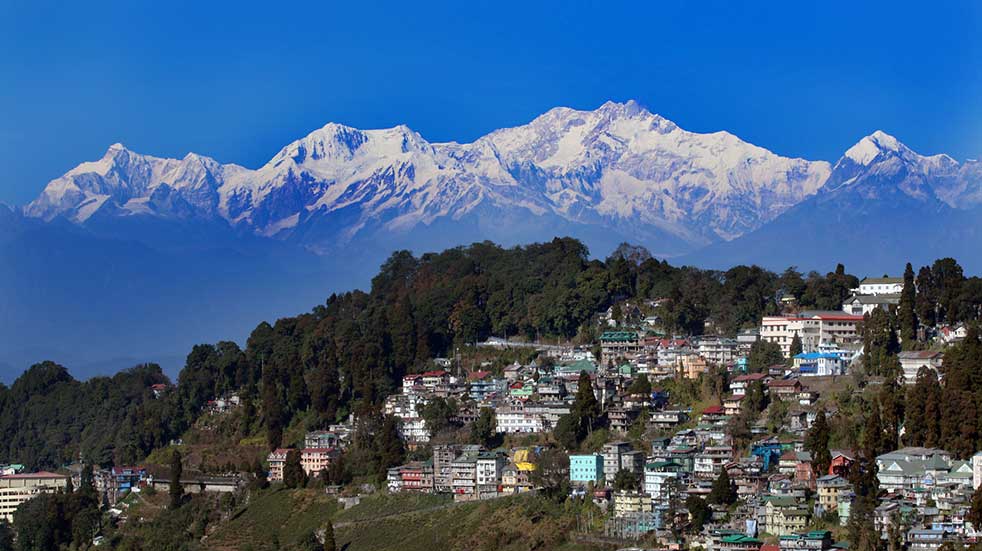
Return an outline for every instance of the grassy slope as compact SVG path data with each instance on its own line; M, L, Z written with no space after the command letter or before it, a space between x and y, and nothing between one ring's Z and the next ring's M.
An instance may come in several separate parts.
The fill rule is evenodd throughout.
M518 496L476 503L455 504L446 496L381 495L365 498L359 505L347 510L338 510L334 500L315 490L290 491L280 489L265 491L256 496L250 504L212 533L205 542L206 549L255 551L274 550L276 540L283 549L288 549L306 532L323 527L329 518L334 524L339 548L348 551L370 550L375 551L495 550L514 551L539 549L565 551L579 551L591 548L573 545L566 540L574 521L560 506L534 496Z
M249 504L235 514L210 535L205 543L205 548L219 550L262 551L276 549L278 541L280 547L289 548L303 535L323 527L336 511L337 505L335 500L316 490L303 490L293 491L280 488L274 488L254 494Z

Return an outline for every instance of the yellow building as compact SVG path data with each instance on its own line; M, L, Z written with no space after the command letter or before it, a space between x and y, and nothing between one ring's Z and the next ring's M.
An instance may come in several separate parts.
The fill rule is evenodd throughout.
M618 517L640 513L648 513L652 512L652 502L651 497L645 494L634 492L617 492L613 494L614 515Z
M794 534L805 530L809 522L810 512L805 508L800 506L792 497L767 497L765 507L765 529L769 534L780 536Z
M68 476L42 471L42 472L17 474L0 476L0 520L12 521L14 512L19 505L42 493L54 492L67 487Z
M679 374L683 377L689 379L697 379L703 373L708 372L708 364L705 358L695 353L688 353L686 354L680 354L677 358L677 369Z

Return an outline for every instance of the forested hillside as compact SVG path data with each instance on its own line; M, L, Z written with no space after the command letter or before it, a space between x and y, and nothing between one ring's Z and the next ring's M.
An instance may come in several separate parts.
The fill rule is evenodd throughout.
M32 468L56 467L79 456L103 464L135 462L185 432L200 414L208 400L232 391L241 391L247 423L241 434L266 434L270 447L281 444L284 430L302 412L312 425L334 422L359 406L372 411L395 387L404 374L418 370L432 357L451 354L456 346L483 340L488 336L571 339L588 345L596 338L595 314L624 298L661 299L652 314L659 316L666 331L681 334L700 334L708 329L726 335L758 324L761 316L778 312L781 296L793 295L802 308L837 309L859 281L841 266L826 274L802 274L791 268L779 275L757 267L738 266L724 272L674 266L651 258L644 249L624 245L605 261L589 260L587 248L577 240L556 238L553 242L506 249L487 242L416 257L405 251L395 252L383 265L369 290L333 295L308 313L256 326L243 349L231 342L194 346L174 390L153 401L149 386L166 380L156 366L141 366L110 377L75 382L63 367L48 363L36 364L9 388L0 386L0 462L21 462ZM916 310L926 321L949 322L976 319L982 299L982 279L965 277L955 261L948 258L920 270Z

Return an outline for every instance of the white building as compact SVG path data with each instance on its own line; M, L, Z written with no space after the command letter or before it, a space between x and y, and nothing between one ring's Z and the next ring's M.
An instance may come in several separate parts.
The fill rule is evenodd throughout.
M844 313L855 315L863 315L871 312L878 308L887 309L891 306L899 305L900 299L900 294L881 294L879 295L854 295L845 301L843 303L842 309Z
M821 345L832 345L852 342L858 338L857 325L863 320L863 316L836 312L813 311L791 316L764 316L760 330L761 340L777 343L786 358L790 354L790 350L795 334L801 339L803 353L817 351Z
M495 493L501 481L502 472L507 463L506 457L502 454L491 452L483 452L478 455L476 466L476 482L479 490L483 493Z
M47 472L13 474L0 476L0 521L13 522L13 514L19 505L43 493L53 493L59 491L64 491L68 483L68 476Z
M932 370L937 374L943 362L943 353L939 351L905 351L898 354L898 358L902 368L906 384L915 384L917 375L921 367L926 367Z
M698 353L709 362L719 365L724 365L732 362L736 359L738 344L736 340L717 336L708 336L700 339L698 345Z
M799 375L803 377L812 376L830 376L843 374L845 371L843 367L841 358L837 354L817 352L799 353L794 358L794 366L798 371Z
M871 278L867 277L862 280L858 288L852 290L854 294L867 295L901 294L903 290L904 282L903 278L889 277Z
M496 431L504 433L539 433L544 431L544 424L542 414L533 411L529 411L524 405L516 404L516 405L500 407L496 409L495 413Z
M982 452L978 452L971 458L971 462L973 477L973 489L978 489L982 484Z
M668 497L669 481L681 479L683 466L673 461L661 461L646 464L644 471L644 493L650 496L653 501L658 502L667 501Z

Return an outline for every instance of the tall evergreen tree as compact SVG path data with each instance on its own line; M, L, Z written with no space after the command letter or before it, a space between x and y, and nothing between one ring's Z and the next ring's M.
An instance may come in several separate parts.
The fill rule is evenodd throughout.
M862 442L863 454L865 457L874 458L881 454L883 450L883 431L879 405L874 398L869 405L869 413L864 430Z
M803 352L803 347L801 339L798 333L795 333L791 342L788 360L789 365L791 365L795 356Z
M900 337L903 349L906 350L911 350L916 347L918 324L916 313L916 288L914 272L911 264L907 262L904 274L903 281L903 288L897 313Z
M824 407L818 411L815 420L806 434L805 441L805 446L812 456L812 466L816 476L823 476L827 474L831 463L831 456L829 448L830 434L830 428L827 419L826 413Z
M323 547L325 551L337 551L337 546L335 538L335 534L333 524L330 520L325 527L324 540Z
M381 426L375 438L374 443L377 451L379 464L379 470L377 474L383 480L387 471L391 467L401 464L405 458L405 448L399 432L399 428L397 418L386 414L382 420Z
M970 503L970 508L969 513L966 518L977 531L982 527L982 485L973 492Z
M473 423L471 427L471 440L486 447L491 447L496 436L494 412L490 407L481 408L477 418Z
M597 425L600 415L600 405L595 396L591 379L589 375L583 370L579 376L577 392L571 411L576 417L581 427L581 430L587 433L591 432Z
M305 486L306 482L306 474L302 466L300 450L290 449L287 454L283 470L283 479L285 487L290 488L301 488Z
M723 468L713 484L708 499L709 503L720 505L729 505L735 503L737 498L736 489L729 476L727 470Z
M170 509L177 509L182 503L184 491L181 481L183 474L183 467L181 454L178 450L174 450L171 457L170 474L171 479L169 488L170 504Z

